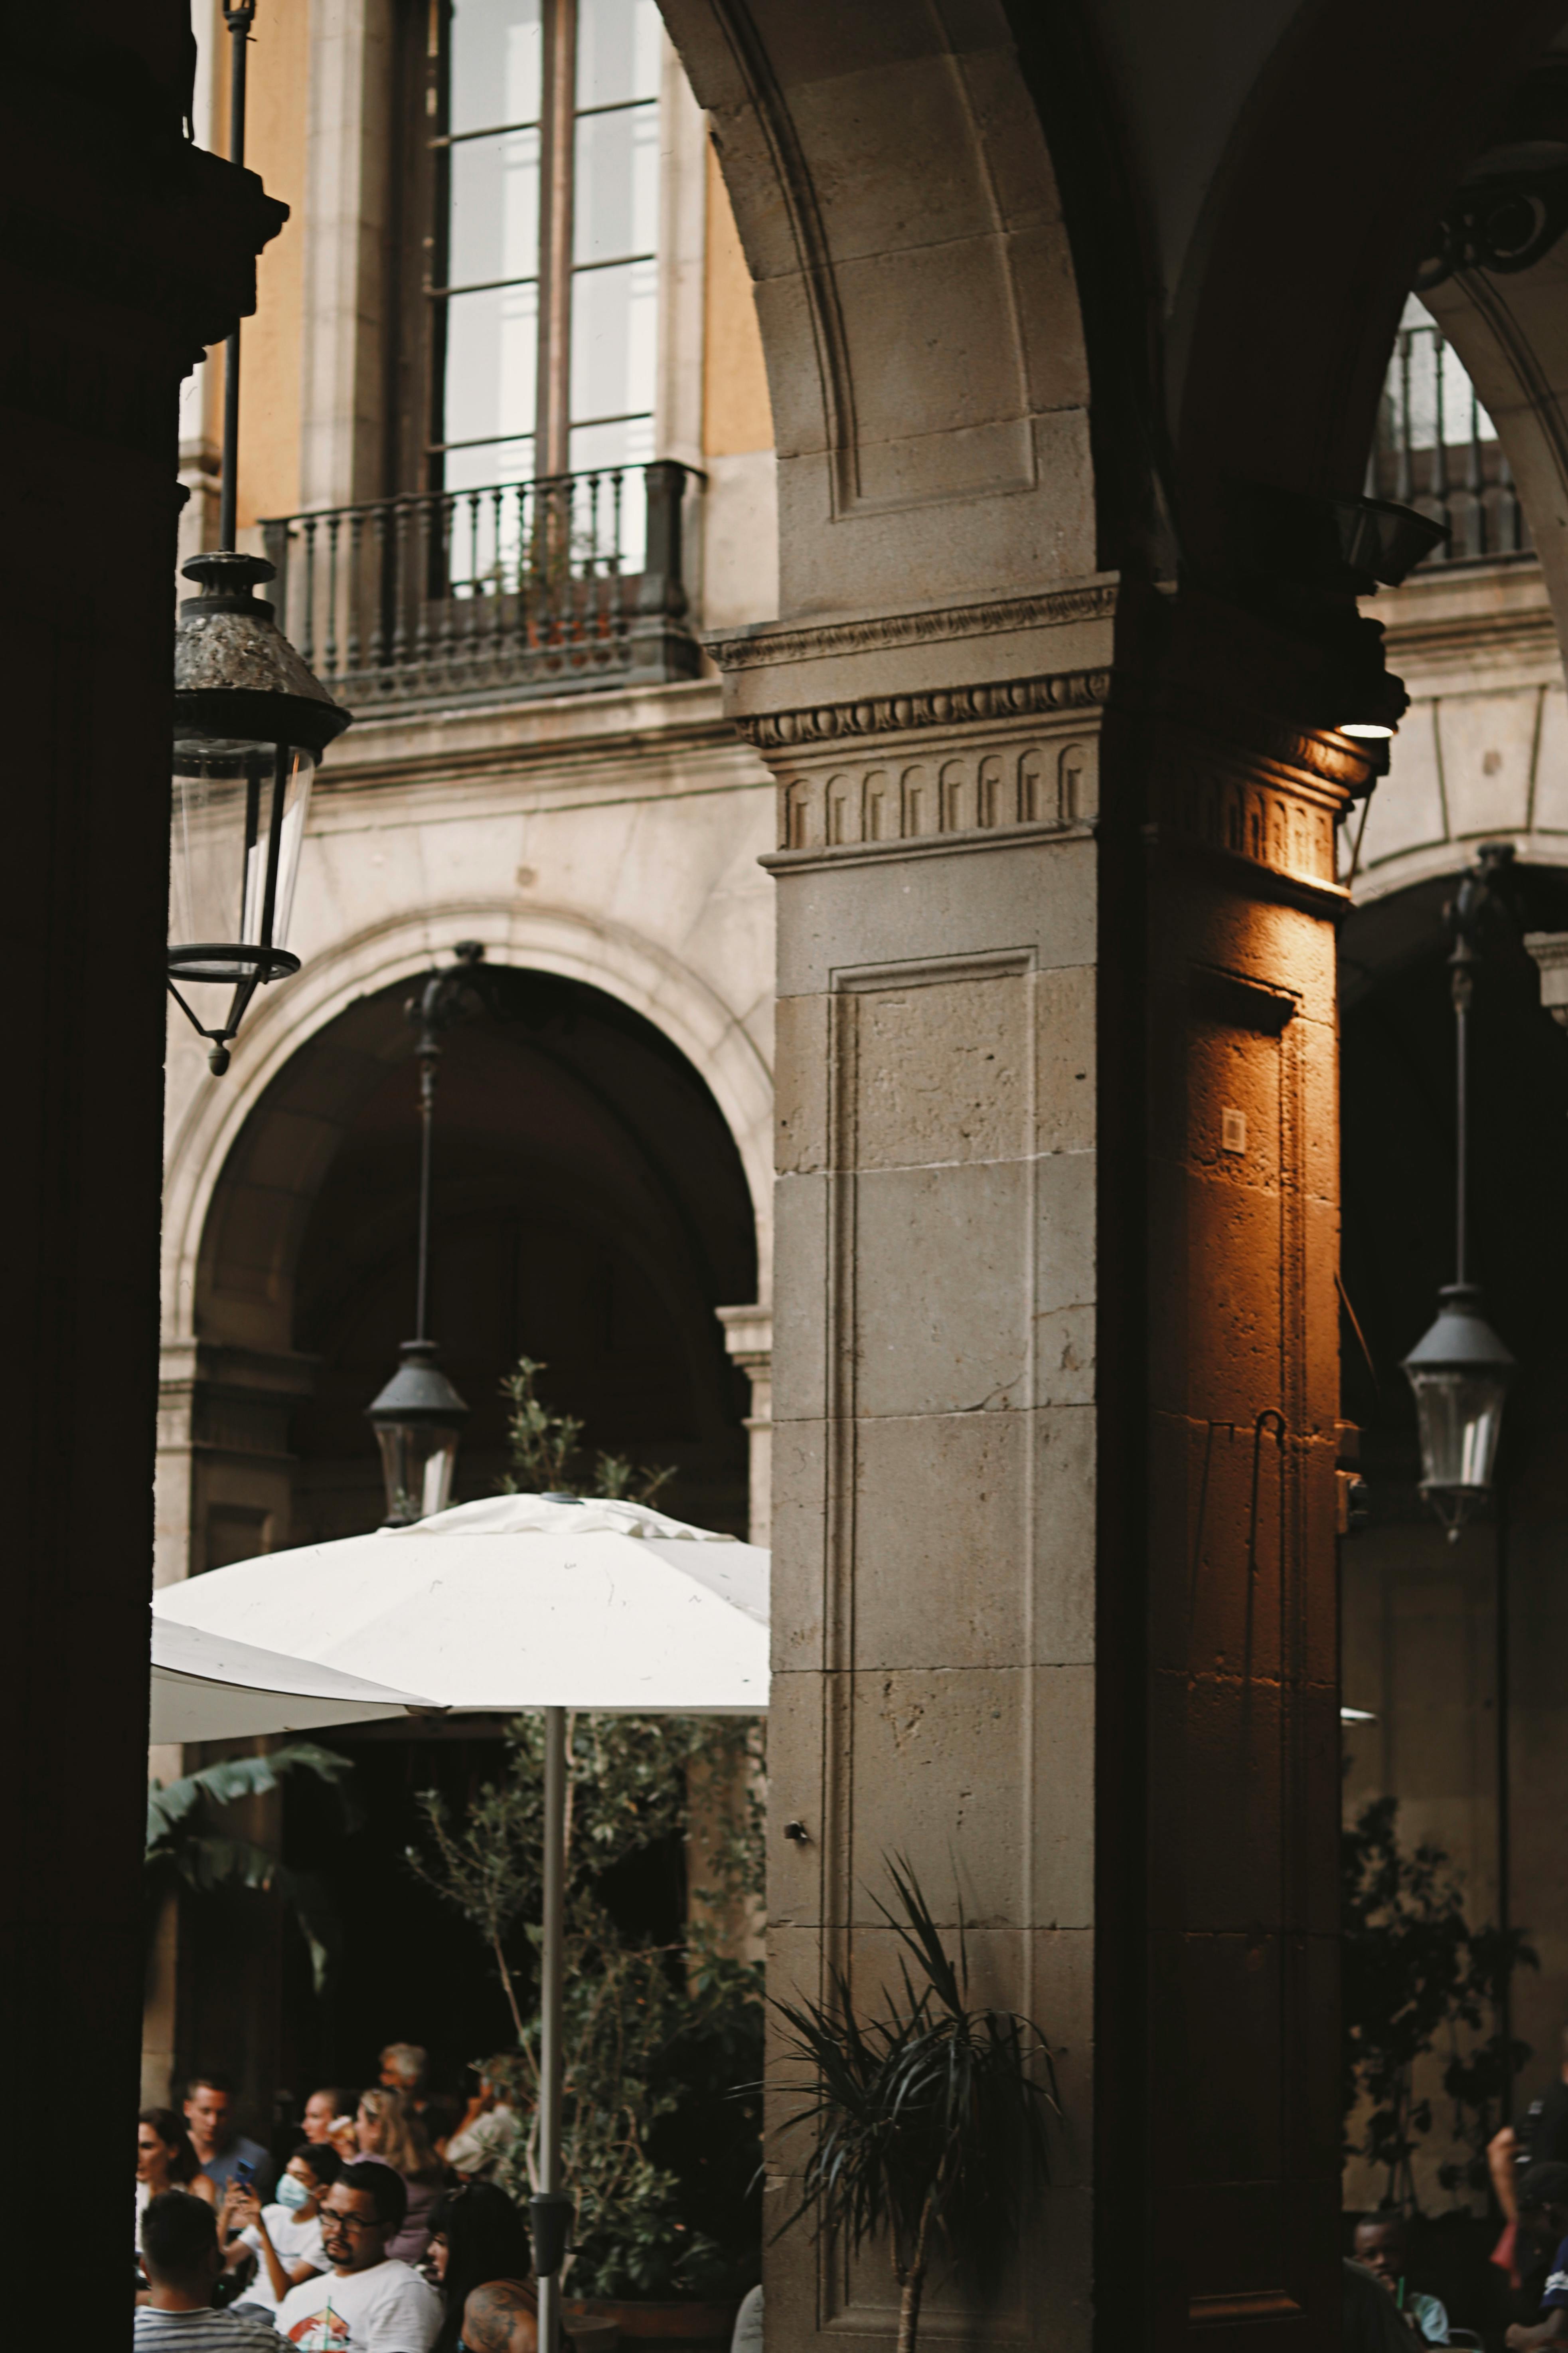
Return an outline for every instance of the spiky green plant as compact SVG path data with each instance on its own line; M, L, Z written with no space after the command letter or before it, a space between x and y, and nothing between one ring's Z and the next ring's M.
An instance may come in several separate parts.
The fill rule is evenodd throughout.
M988 2286L1017 2241L1028 2188L1050 2173L1045 2116L1060 2112L1051 2052L1040 2029L1018 2014L970 2006L965 1928L960 1906L957 1961L951 1957L911 1866L900 1857L885 1863L903 1917L875 1898L898 1939L900 1988L885 1991L883 2011L858 2018L846 1978L832 1969L828 2002L774 2000L789 2057L803 2063L810 2073L784 2088L805 2097L782 2129L813 2132L800 2200L779 2230L811 2215L817 2237L857 2255L867 2242L885 2238L900 2292L898 2353L914 2353L922 2297L937 2237L944 2241L957 2264Z

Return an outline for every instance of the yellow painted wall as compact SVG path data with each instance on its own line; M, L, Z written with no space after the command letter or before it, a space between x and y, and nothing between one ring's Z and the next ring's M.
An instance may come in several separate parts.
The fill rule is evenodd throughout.
M258 15L248 51L246 164L259 175L268 192L290 206L290 219L259 257L257 314L242 322L238 522L242 529L264 517L290 513L299 505L309 9L309 0L268 0ZM227 153L230 38L224 31L218 0L197 14L210 27L206 37L216 46L217 68L212 142L216 153ZM222 351L210 367L207 428L216 448L221 441Z
M766 373L752 283L715 153L709 145L706 230L703 449L710 456L733 455L772 448L773 435Z

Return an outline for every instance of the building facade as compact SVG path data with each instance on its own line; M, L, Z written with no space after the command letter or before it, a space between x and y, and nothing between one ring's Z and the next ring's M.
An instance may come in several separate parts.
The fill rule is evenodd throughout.
M474 1413L461 1474L482 1493L500 1462L494 1382L526 1348L607 1441L676 1463L675 1508L774 1541L770 1976L777 1992L889 1965L871 1890L889 1852L962 1901L985 1992L1041 2020L1057 2049L1066 2114L1037 2232L983 2323L950 2285L928 2326L966 2342L1333 2339L1342 2195L1336 1947L1342 1695L1377 1718L1350 1739L1349 1801L1389 1791L1541 1948L1514 2023L1543 2052L1568 1993L1568 1954L1536 1790L1561 1786L1551 1658L1558 1603L1550 1145L1540 1121L1510 1153L1510 1108L1550 1100L1554 1034L1501 983L1490 1230L1532 1389L1502 1517L1450 1553L1420 1514L1399 1363L1446 1272L1440 903L1480 839L1514 841L1537 928L1554 929L1564 847L1562 248L1488 269L1462 174L1506 168L1522 121L1566 137L1556 12L1264 7L1186 46L1151 11L823 7L725 0L609 2L273 0L256 28L251 163L290 207L246 331L240 488L245 542L274 555L286 628L357 715L320 776L295 916L304 971L257 1006L221 1082L174 1016L168 1039L158 1577L370 1524L377 1481L362 1409L390 1368L410 1293L415 1097L403 1004L412 979L471 938L500 976L489 1012L454 1036L440 1077L435 1325ZM1385 630L1370 655L1352 576L1310 556L1309 518L1364 491L1447 512L1450 554L1362 606ZM772 2340L886 2340L890 2288L791 2239L767 2254ZM203 2013L171 1934L154 1967L148 2089L238 2011ZM199 384L184 411L185 546L211 540L216 390ZM1346 723L1386 657L1411 693L1386 776ZM1339 1549L1346 1418L1364 1424L1374 1525ZM1346 50L1384 110L1374 142L1342 118ZM201 42L205 136L225 118L216 30ZM244 2060L258 2102L293 2059L259 2044ZM1440 223L1449 272L1407 306ZM1366 1392L1345 1340L1347 1298L1368 1342ZM1124 2286L1130 2214L1146 2263Z

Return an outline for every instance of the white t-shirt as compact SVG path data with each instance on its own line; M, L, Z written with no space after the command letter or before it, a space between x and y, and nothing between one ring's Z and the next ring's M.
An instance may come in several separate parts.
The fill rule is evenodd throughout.
M442 2325L444 2307L440 2295L405 2263L390 2258L364 2271L342 2276L333 2271L294 2287L280 2306L275 2326L302 2353L429 2353Z
M291 2273L302 2263L308 2263L318 2274L330 2267L323 2249L320 2216L304 2219L280 2203L263 2208L263 2217L270 2241L287 2274ZM242 2302L277 2311L279 2300L274 2294L270 2273L262 2252L260 2232L253 2225L240 2232L241 2241L257 2253L257 2272L244 2291Z

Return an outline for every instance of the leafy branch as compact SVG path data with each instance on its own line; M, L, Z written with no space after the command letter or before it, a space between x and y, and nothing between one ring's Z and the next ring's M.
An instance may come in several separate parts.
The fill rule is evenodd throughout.
M239 1801L277 1791L289 1775L309 1774L338 1793L345 1830L357 1827L358 1814L344 1781L353 1769L351 1758L302 1740L269 1753L225 1759L165 1785L154 1779L149 1784L144 1862L153 1884L178 1882L205 1895L274 1891L296 1918L310 1951L314 1989L320 1996L342 1947L342 1922L325 1881L319 1874L294 1872L265 1846L222 1827L213 1817Z
M651 1504L674 1474L673 1466L634 1466L628 1459L599 1450L588 1469L580 1469L584 1424L580 1418L555 1412L538 1396L537 1378L548 1366L523 1355L500 1386L510 1409L507 1428L508 1471L501 1482L502 1493L571 1493Z

